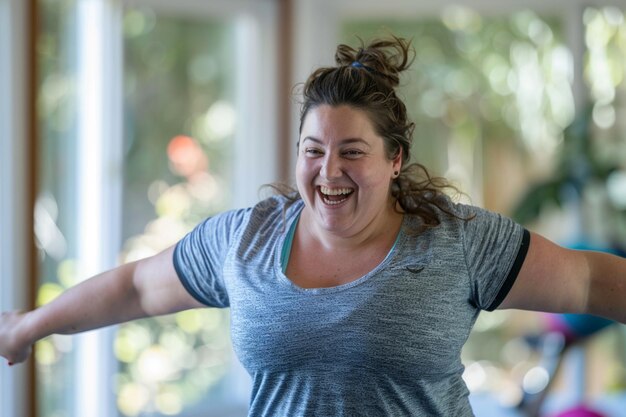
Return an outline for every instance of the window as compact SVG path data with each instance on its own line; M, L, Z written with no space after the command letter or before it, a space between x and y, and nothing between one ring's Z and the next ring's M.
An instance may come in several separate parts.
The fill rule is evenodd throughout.
M46 303L76 282L118 263L144 257L170 246L201 219L215 212L256 202L258 186L276 179L274 119L275 14L273 2L242 1L230 5L220 1L194 1L164 2L144 0L122 3L104 0L41 0L40 75L40 185L36 213L37 235L42 263L38 303ZM72 337L55 335L38 343L36 356L42 416L69 416L97 412L102 416L183 415L246 415L248 396L245 376L230 352L226 312L201 310L125 324L119 327Z

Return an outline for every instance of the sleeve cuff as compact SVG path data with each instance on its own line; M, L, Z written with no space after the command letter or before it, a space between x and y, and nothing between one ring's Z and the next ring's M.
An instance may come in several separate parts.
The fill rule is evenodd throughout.
M486 309L486 311L493 311L499 306L506 297L510 291L521 269L527 254L530 242L530 234L528 230L524 228L521 244L514 262L500 290L494 300Z

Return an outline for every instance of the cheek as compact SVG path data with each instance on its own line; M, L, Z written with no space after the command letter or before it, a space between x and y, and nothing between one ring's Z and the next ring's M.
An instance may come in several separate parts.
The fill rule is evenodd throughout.
M368 190L365 196L373 197L377 198L382 195L388 195L390 192L391 182L391 178L387 171L361 177L358 182L360 188L364 190Z
M370 170L361 174L360 178L361 182L365 185L376 188L388 185L391 180L391 169L387 167L380 167L375 170Z
M304 175L306 171L304 161L303 162L301 158L298 158L296 162L295 171L296 178L297 180Z
M296 182L299 188L306 186L306 184L310 182L313 175L313 169L312 164L307 161L306 159L299 157L296 163L295 172Z

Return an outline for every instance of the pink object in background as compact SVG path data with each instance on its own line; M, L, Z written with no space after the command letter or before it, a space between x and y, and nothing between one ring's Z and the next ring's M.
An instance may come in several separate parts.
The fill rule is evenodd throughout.
M583 405L579 405L579 406L572 408L554 415L551 417L608 417Z

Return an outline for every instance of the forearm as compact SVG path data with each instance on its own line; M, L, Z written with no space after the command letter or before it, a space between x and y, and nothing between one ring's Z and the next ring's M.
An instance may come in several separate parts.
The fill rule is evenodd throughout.
M596 315L608 318L619 322L626 323L626 259L615 256L597 252L587 252L585 253L589 270L589 288L587 300L587 312Z
M107 326L146 316L141 306L138 293L133 284L133 276L137 263L131 263L100 274L81 283L71 288L50 303L26 314L17 333L30 344L52 334L71 334Z
M33 343L52 334L71 334L103 327L145 317L172 313L186 309L204 307L185 290L178 277L172 262L174 247L170 247L157 255L135 262L124 265L91 278L65 292L53 301L37 309L27 313L12 312L2 313L0 320L0 355L14 362L20 362L26 359Z

